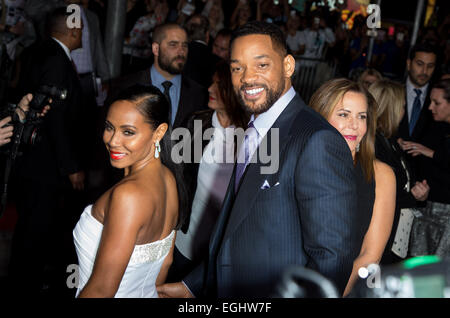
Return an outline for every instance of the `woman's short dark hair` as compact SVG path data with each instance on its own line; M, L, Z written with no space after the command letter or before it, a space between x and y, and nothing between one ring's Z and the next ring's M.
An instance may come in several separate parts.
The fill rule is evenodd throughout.
M230 47L235 39L244 36L256 34L267 35L271 38L274 48L278 49L282 57L285 57L287 54L287 46L284 34L282 30L275 24L262 21L251 21L233 31L230 43Z
M169 126L160 143L161 149L161 161L173 174L176 180L179 204L179 217L176 229L179 229L183 224L187 215L188 202L187 191L182 175L182 164L175 164L172 159L171 154L173 143L171 138L172 130L171 122L169 119L169 104L163 93L157 87L150 85L141 85L137 84L125 89L119 93L115 101L122 100L128 101L134 103L139 111L155 131L161 124L165 123Z
M448 102L450 102L450 79L445 79L438 81L433 87L433 88L440 89L444 90L444 99Z

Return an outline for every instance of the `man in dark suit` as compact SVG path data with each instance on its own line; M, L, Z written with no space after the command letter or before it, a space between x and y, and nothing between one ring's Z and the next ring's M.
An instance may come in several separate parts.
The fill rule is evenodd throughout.
M68 16L64 7L54 11L49 17L47 24L50 37L43 42L35 45L27 55L28 59L24 64L20 87L22 92L37 92L40 85L54 85L67 90L66 100L53 100L52 110L44 119L39 133L41 140L23 150L23 156L19 158L17 164L19 197L17 201L18 220L15 230L12 246L10 269L13 285L21 293L35 293L42 290L44 282L44 268L54 268L65 272L65 268L57 268L55 260L60 261L70 247L58 243L67 242L64 237L70 238L76 216L71 215L67 209L60 211L61 199L67 194L77 190L82 190L84 186L83 157L84 153L83 142L87 136L83 134L83 106L79 99L81 89L77 75L71 61L70 52L81 46L82 24L77 28L69 29L66 22ZM60 277L60 284L65 286L65 277Z
M399 143L403 150L408 151L405 147L404 141L412 141L423 145L431 149L437 149L443 144L445 135L445 125L434 121L429 106L430 105L431 81L437 62L437 54L435 48L426 43L414 46L407 61L407 67L408 75L406 81L406 107L404 116L400 123L398 134L399 138ZM431 161L431 159L424 156L415 156L407 155L407 158L411 165L413 172L413 182L418 181L430 186L430 192L427 200L439 202L446 202L448 197L448 193L443 192L441 184L445 184L445 181L441 181L442 177L441 171Z
M113 93L108 97L108 101L114 98L114 94L134 84L153 85L160 89L169 99L171 107L171 116L172 128L182 127L192 113L199 110L206 109L208 96L206 88L197 83L186 76L181 74L186 62L188 51L188 43L186 31L177 24L169 23L157 27L153 33L153 38L152 49L154 56L154 63L150 69L143 70L133 74L127 75L113 81L110 90Z
M179 283L166 284L157 288L161 297L269 297L274 295L286 269L293 265L310 268L330 279L342 293L349 277L353 261L358 254L361 244L357 237L355 176L350 151L343 138L325 119L308 107L296 93L291 84L291 79L295 66L295 59L288 54L282 31L273 24L255 21L247 24L235 31L231 43L231 68L233 85L243 107L253 114L243 142L239 151L236 165L223 204L221 212L210 241L208 257L204 264L198 267ZM270 154L270 160L263 159L263 153ZM239 160L245 152L245 160Z
M189 39L189 47L187 61L183 73L205 87L209 87L212 82L212 78L215 71L215 66L221 59L212 52L208 45L210 37L209 34L209 22L207 18L200 14L196 14L188 20L186 27Z

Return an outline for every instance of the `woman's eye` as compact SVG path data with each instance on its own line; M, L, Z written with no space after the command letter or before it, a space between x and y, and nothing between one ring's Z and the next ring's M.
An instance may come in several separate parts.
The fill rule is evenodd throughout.
M130 136L131 136L135 134L134 131L129 130L125 130L123 133L125 134L123 135Z
M339 113L338 116L341 117L345 117L343 118L347 117L347 113Z
M113 129L111 125L107 123L105 123L104 128L106 131L112 131Z
M367 119L367 115L360 115L359 118L364 120Z

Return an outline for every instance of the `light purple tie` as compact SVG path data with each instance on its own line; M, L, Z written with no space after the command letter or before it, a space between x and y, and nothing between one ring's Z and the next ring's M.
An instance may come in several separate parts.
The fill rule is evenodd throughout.
M254 145L257 141L258 134L253 124L253 120L249 124L245 134L244 141L244 148L245 162L242 162L242 156L240 153L238 156L235 179L235 194L237 191L239 186L240 180L244 173L245 169L249 162L251 158L251 153L250 144Z

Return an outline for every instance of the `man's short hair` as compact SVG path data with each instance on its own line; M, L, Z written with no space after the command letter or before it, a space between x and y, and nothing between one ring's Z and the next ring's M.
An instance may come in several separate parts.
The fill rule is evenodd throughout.
M409 59L412 60L415 58L417 52L431 53L435 54L435 55L437 59L437 51L436 47L426 42L424 43L420 43L413 46L409 54Z
M207 37L207 33L209 29L209 22L208 18L200 14L196 14L191 17L188 21L186 25L187 33L190 41L194 41L198 40L207 42L206 41Z
M159 44L165 39L166 35L166 31L170 29L175 29L177 28L186 31L184 28L179 25L175 23L165 23L167 24L163 24L155 28L152 35L152 42L155 42Z
M215 39L216 38L218 38L219 36L226 37L230 37L230 39L232 35L232 31L230 29L224 28L217 32Z
M66 34L69 29L67 25L67 22L71 13L68 13L66 7L59 7L49 13L46 17L45 26L46 34L49 36L56 33L62 34Z
M276 50L280 52L281 56L285 57L287 54L287 46L284 34L282 30L275 24L262 21L251 21L240 27L235 30L232 34L230 44L230 48L234 40L240 37L254 34L267 35L271 38L272 44Z

